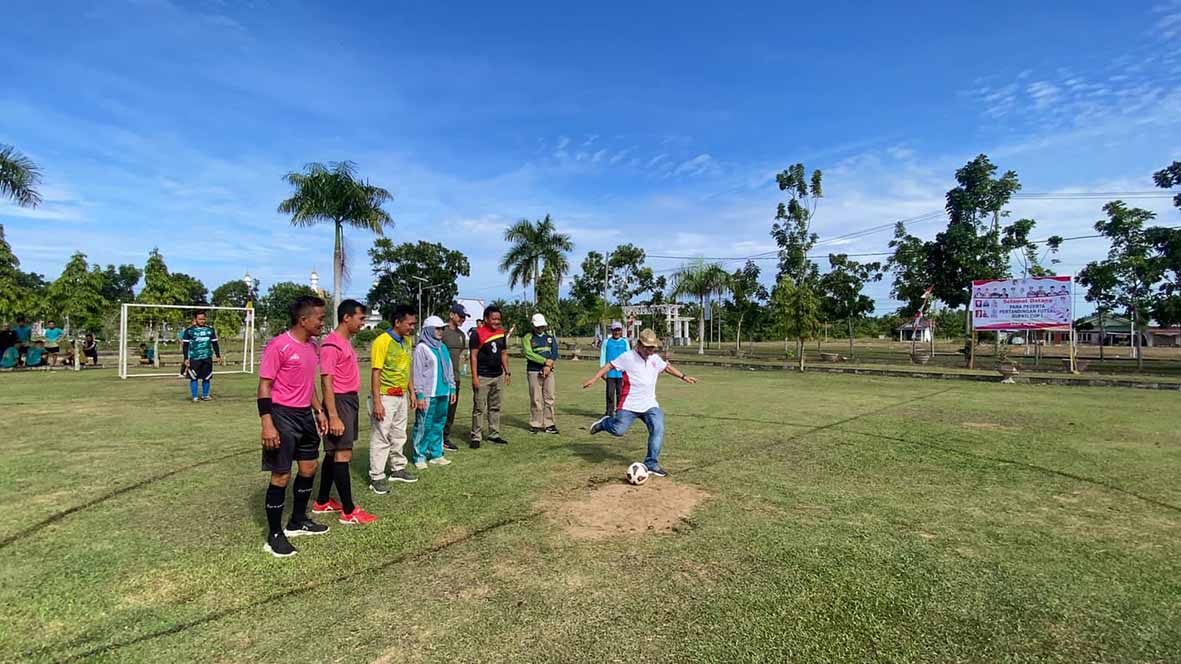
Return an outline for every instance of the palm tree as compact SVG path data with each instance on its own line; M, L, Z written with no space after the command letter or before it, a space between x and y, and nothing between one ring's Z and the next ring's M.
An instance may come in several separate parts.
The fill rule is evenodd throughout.
M703 259L698 259L684 266L674 276L672 295L676 297L696 297L701 307L701 313L698 318L699 354L704 354L705 322L705 313L706 299L714 295L719 295L727 290L730 276L718 263L707 264Z
M35 207L41 202L41 198L35 187L39 184L41 177L40 171L36 164L22 154L13 147L8 145L0 144L0 197L11 198L19 207Z
M549 214L542 220L535 223L523 218L505 230L504 240L512 244L503 257L499 267L500 271L509 273L510 287L534 285L533 303L537 304L537 280L542 276L542 262L552 270L559 286L563 276L569 272L569 263L565 255L575 249L570 235L559 233Z
M381 206L393 198L389 191L356 178L354 162L307 163L303 172L290 172L283 177L294 189L292 196L279 204L278 212L291 215L292 225L303 227L326 223L334 224L334 253L333 312L339 307L343 283L347 275L346 259L343 239L344 225L369 230L380 236L385 226L393 224L393 220Z

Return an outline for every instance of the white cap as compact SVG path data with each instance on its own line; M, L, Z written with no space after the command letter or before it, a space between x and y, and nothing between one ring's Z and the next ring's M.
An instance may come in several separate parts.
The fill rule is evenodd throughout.
M533 327L547 327L548 324L543 314L537 313L532 316L532 323Z
M445 324L443 320L440 317L432 315L427 318L421 327L425 328L437 327L442 328Z
M610 327L611 330L619 329L621 330L625 328L624 327L621 322L617 321L613 321Z

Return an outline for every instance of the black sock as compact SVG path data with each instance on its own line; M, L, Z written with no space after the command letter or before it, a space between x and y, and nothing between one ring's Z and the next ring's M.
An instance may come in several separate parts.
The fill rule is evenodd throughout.
M335 464L332 452L326 452L322 463L320 467L320 487L316 502L321 504L325 503L329 500L331 487L334 480L334 473L333 469Z
M314 477L306 477L297 475L293 483L294 501L291 523L299 523L307 519L307 506L310 499L314 482Z
M268 523L269 535L273 536L278 533L282 532L282 517L284 509L285 491L285 487L270 484L266 492L264 506Z
M342 506L343 512L347 514L352 512L355 508L351 491L351 479L348 462L335 462L333 470L334 474L334 479L341 502Z

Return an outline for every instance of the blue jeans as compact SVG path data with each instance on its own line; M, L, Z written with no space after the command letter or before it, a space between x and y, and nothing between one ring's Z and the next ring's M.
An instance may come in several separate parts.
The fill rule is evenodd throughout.
M659 467L658 459L662 449L664 430L664 414L660 408L654 408L642 413L619 409L613 417L604 421L601 426L603 430L617 437L622 437L637 419L642 419L649 431L647 456L644 462L649 469Z

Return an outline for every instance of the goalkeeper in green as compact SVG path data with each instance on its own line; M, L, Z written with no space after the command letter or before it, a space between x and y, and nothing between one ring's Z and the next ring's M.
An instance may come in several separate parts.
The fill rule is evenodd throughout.
M185 330L180 338L185 371L190 380L190 393L193 401L208 401L214 361L221 363L221 358L217 335L213 327L206 325L206 312L198 311L194 317L194 324ZM201 381L202 393L198 398L198 380Z

